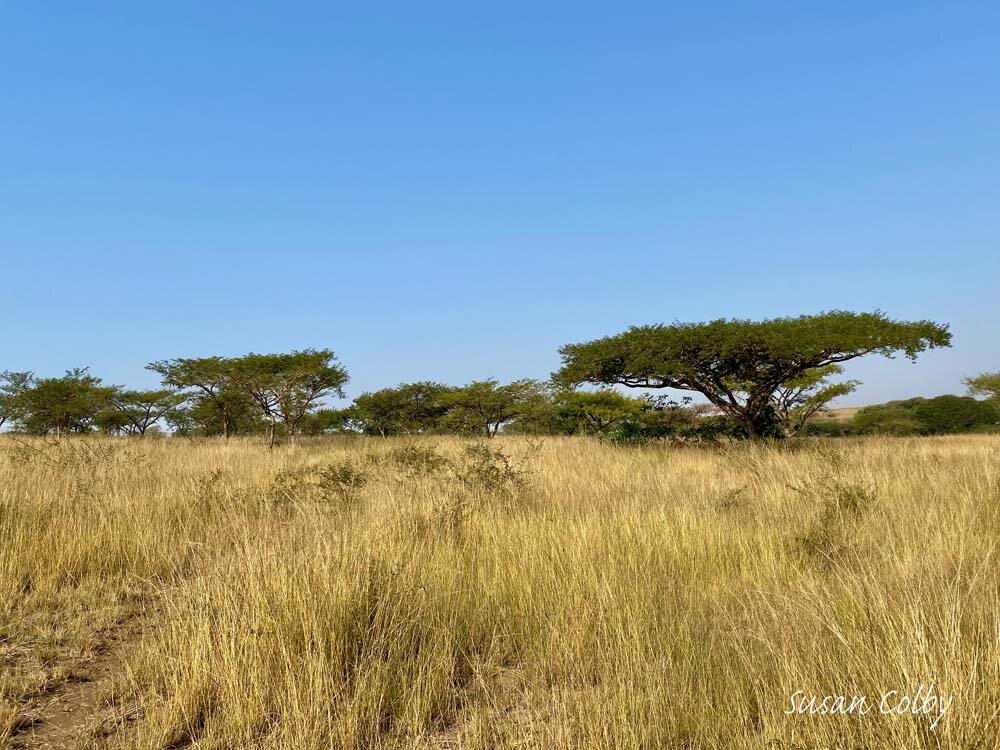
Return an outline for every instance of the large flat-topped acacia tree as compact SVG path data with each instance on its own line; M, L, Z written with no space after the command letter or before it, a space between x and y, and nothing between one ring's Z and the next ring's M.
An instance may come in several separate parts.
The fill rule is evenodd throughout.
M653 389L670 388L698 392L735 420L750 438L776 434L776 420L771 398L780 386L810 370L837 364L872 353L890 357L901 352L912 361L923 350L950 345L951 336L947 326L928 321L909 322L892 320L881 312L863 313L832 311L819 314L754 321L721 319L705 323L635 326L620 334L560 348L564 366L553 377L564 386L589 383Z

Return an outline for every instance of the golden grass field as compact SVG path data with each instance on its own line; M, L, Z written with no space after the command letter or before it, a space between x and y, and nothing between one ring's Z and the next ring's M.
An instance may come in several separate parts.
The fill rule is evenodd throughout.
M843 422L851 420L863 407L837 407L823 410L813 415L812 419L821 422L827 422L831 421L838 422Z
M496 438L485 451L460 438L311 440L267 451L259 440L22 439L0 435L0 748L37 747L342 749L347 748L992 748L1000 746L1000 593L996 549L1000 536L1000 438L988 436L788 442L781 446L615 448L587 438ZM793 692L878 696L930 684L955 702L932 732L924 715L787 714ZM511 460L509 473L491 452L498 448Z

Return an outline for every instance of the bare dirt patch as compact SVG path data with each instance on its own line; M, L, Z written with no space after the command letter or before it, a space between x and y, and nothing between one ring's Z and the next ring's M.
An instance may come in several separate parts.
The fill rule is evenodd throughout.
M66 679L25 711L25 718L11 739L11 746L19 750L94 748L102 746L107 735L131 717L118 715L120 711L109 701L115 681L124 673L127 656L139 645L156 611L147 608L130 615L119 623L103 632L92 657L78 662L70 667Z

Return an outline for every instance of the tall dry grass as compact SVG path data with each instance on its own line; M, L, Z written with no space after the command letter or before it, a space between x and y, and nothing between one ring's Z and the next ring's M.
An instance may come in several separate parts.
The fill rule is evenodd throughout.
M995 546L1000 538L1000 438L974 437L809 441L781 446L615 448L585 439L495 439L484 450L459 439L310 441L269 452L256 441L0 441L0 737L10 731L105 629L150 602L157 602L112 699L123 720L111 743L122 748L765 748L993 748L1000 732L1000 592ZM909 693L931 683L955 702L932 732L929 716L787 714L791 693L866 695L875 702L889 689Z

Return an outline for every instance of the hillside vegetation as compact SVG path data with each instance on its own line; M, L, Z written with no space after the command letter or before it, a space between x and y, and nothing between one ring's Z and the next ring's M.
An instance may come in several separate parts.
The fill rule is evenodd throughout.
M995 398L980 400L967 396L943 395L932 398L914 398L857 408L832 409L825 413L820 413L808 427L807 432L829 436L860 435L893 435L902 436L1000 432L1000 399Z
M409 748L846 747L994 747L1000 694L1000 594L995 573L1000 523L1000 438L987 436L905 439L877 438L703 447L616 447L585 438L407 439L321 438L269 451L257 440L220 441L5 438L0 445L0 747L30 747L47 720L46 707L118 628L141 623L79 736L120 748ZM932 733L927 716L817 716L784 714L794 691L875 695L932 683L956 703Z

